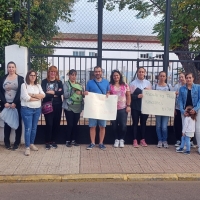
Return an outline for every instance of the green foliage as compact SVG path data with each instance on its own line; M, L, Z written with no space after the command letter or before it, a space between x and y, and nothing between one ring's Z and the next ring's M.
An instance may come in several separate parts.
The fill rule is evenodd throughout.
M170 48L173 50L179 49L189 50L189 48L199 50L200 48L200 41L199 36L195 35L200 33L200 0L171 0L171 8L170 27L171 25L170 32ZM126 7L131 10L139 11L135 17L140 18L145 18L153 14L155 16L161 16L161 20L155 25L152 32L157 34L162 43L164 43L164 28L165 16L166 0L118 0L120 1L112 0L104 0L104 7L108 10L113 11L111 10L118 8L120 12ZM89 2L95 2L98 0L89 0Z
M59 33L59 28L57 24L56 24L58 20L62 20L67 23L71 21L70 17L71 17L72 8L75 0L30 0L31 3L30 8L30 22L28 25L28 0L0 0L0 55L3 55L3 50L6 45L17 44L21 46L24 46L29 48L33 54L49 54L53 53L53 47L56 43L52 38ZM47 63L44 65L40 65L41 59L39 59L33 58L32 63L32 67L36 70L40 69L41 67L46 66L42 69L46 69L48 64L44 57L42 61ZM14 24L14 20L13 16L15 11L20 11L20 24ZM38 46L52 47L47 49L33 47ZM0 56L0 63L3 58ZM17 28L20 31L16 32Z

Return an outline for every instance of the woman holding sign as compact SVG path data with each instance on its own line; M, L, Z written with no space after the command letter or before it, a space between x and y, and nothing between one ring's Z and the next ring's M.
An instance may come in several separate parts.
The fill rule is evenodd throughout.
M64 93L63 97L64 97L62 108L63 107L66 118L68 129L68 131L66 139L66 146L68 147L72 147L72 145L77 146L79 146L77 142L78 136L78 126L77 124L80 118L80 113L82 112L83 106L83 90L80 84L76 83L77 70L71 69L68 74L69 76L69 80L65 82L63 86Z
M141 67L137 69L137 77L134 81L130 83L131 99L131 113L133 124L133 145L136 149L137 148L139 147L137 139L138 127L138 123L140 118L141 133L140 140L140 145L144 147L148 146L147 145L145 139L145 135L146 123L148 116L147 114L142 114L141 111L141 105L143 94L142 95L142 90L147 89L151 89L152 87L151 83L147 80L145 78L146 71L145 68Z
M115 140L114 147L119 147L123 148L124 146L124 140L126 132L127 126L127 121L128 111L129 113L131 109L130 108L131 99L129 86L123 80L122 74L118 71L120 70L113 70L110 77L110 94L112 95L116 95L118 96L117 109L117 115L116 120L115 120L111 122L112 124L113 131L115 134ZM119 129L120 133L117 133L118 126L119 124Z
M197 142L199 155L200 153L200 86L196 84L194 84L194 75L191 73L189 73L185 75L186 81L186 85L182 86L179 91L179 95L178 100L180 106L180 110L182 115L182 123L184 119L184 116L187 116L185 109L187 106L191 106L194 108L189 112L192 114L197 113L196 123L195 130L195 134Z
M156 115L156 130L158 139L158 143L157 147L160 148L163 146L163 147L168 148L168 144L167 140L168 136L168 132L167 128L168 124L169 116L162 116ZM172 90L171 86L165 82L167 77L165 72L164 71L160 71L158 77L158 83L153 86L154 91L155 90L168 91Z

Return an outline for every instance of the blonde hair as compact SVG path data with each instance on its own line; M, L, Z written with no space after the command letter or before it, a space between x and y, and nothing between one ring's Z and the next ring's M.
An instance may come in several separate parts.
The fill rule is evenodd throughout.
M58 71L56 66L50 66L47 73L47 79L49 83L50 81L50 71L55 71L56 73L56 75L55 80L58 81L60 80L59 77Z

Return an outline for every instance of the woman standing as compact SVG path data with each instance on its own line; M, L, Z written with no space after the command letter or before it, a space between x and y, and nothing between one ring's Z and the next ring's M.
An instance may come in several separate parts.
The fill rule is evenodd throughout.
M46 148L48 151L51 147L55 149L57 148L57 144L55 143L56 139L56 136L59 130L60 123L62 110L62 99L61 97L63 93L63 85L61 81L59 80L59 76L58 71L56 66L50 66L48 70L46 79L42 80L42 88L45 93L45 98L43 99L43 103L48 102L52 102L53 110L52 112L44 115L46 124L45 141L46 139Z
M30 155L30 149L34 151L38 151L38 148L34 145L35 135L36 137L37 126L40 114L41 114L41 99L43 99L45 95L41 87L37 82L37 75L35 71L31 70L27 73L26 78L26 83L21 84L21 113L25 128L25 145L26 149L25 151L25 155L28 156Z
M145 68L141 67L137 69L137 79L130 83L131 99L131 112L133 124L133 133L134 131L133 146L136 148L140 147L139 146L137 140L138 126L139 118L140 120L141 134L140 139L141 137L140 144L141 146L146 147L147 145L145 140L145 136L146 122L148 118L148 115L146 114L142 114L141 111L141 100L143 96L142 91L145 89L151 89L152 87L151 83L147 80L145 78L146 71Z
M64 110L66 118L68 130L66 142L66 146L69 147L73 146L71 145L78 146L79 146L77 142L78 138L78 126L77 124L80 118L80 113L82 112L83 106L83 90L80 84L76 83L77 70L71 69L68 74L69 76L69 80L65 82L63 86L64 94L63 106L62 106Z
M16 74L16 64L12 61L7 64L7 68L8 74L7 74L0 79L0 94L1 104L1 108L12 108L12 109L16 108L18 112L19 120L19 126L15 131L16 135L14 144L13 149L14 150L18 149L19 145L21 141L21 135L22 131L21 118L20 107L21 109L20 101L21 84L25 82L23 77ZM11 149L10 140L11 127L6 123L5 122L4 129L4 141L6 149Z
M116 120L112 121L111 120L113 131L115 134L115 140L114 147L119 147L123 148L124 146L124 139L126 134L127 126L127 121L128 111L129 113L131 109L130 108L131 100L130 91L129 87L123 80L122 74L117 70L113 70L110 77L110 94L112 95L116 95L118 96L117 109L117 113ZM119 134L118 131L118 124L119 126Z
M162 116L156 115L156 130L158 139L158 143L157 147L160 148L163 146L163 147L168 148L168 144L167 140L168 136L168 130L167 128L168 124L169 116ZM160 71L158 77L158 84L155 84L153 87L154 90L168 91L172 90L171 86L166 83L165 84L166 78L167 80L166 73L164 71Z
M179 147L181 143L182 131L182 124L181 113L178 101L179 91L180 87L186 84L185 75L184 73L180 73L179 76L179 83L178 83L174 86L174 90L176 93L176 98L175 111L174 122L174 126L176 138L176 142L175 147Z
M179 91L179 95L178 100L180 108L182 119L182 123L184 120L184 116L187 116L187 112L185 110L187 106L191 106L194 108L189 112L192 114L197 113L196 123L195 128L195 134L197 142L199 155L200 153L200 86L196 84L194 84L194 76L192 73L188 73L185 75L186 81L186 85L182 86Z

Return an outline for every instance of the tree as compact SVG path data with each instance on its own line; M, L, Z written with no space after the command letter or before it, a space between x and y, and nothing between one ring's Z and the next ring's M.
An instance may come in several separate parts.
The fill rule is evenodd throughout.
M67 22L71 21L70 17L71 17L72 8L75 0L30 0L30 24L28 21L28 0L0 0L0 55L1 57L0 64L4 58L3 57L3 53L5 45L17 44L21 46L25 46L29 48L33 53L38 54L46 54L53 53L53 47L58 41L54 42L53 37L59 33L59 28L57 24L56 24L58 20L62 20ZM41 69L42 70L47 68L48 64L44 57L39 58L33 58L32 62L32 68L37 70ZM51 47L49 48L32 48L35 46L46 47ZM16 21L16 13L18 13L17 17L20 17ZM43 66L43 68L40 67Z
M170 49L173 50L178 57L186 73L187 72L194 72L196 82L200 83L200 71L196 68L194 63L192 60L192 56L189 52L190 50L200 52L200 36L198 35L200 30L200 0L171 0L171 6L170 27ZM154 25L153 33L156 33L163 45L164 43L164 36L165 36L164 32L165 16L166 0L122 0L118 1L114 0L104 0L104 5L106 9L111 11L117 7L118 7L121 12L126 6L130 10L134 10L138 11L136 18L145 18L153 14L155 16L160 15L161 19L158 23ZM97 0L88 0L91 2L95 2ZM190 62L183 62L187 60ZM182 52L176 52L178 51L184 51Z

